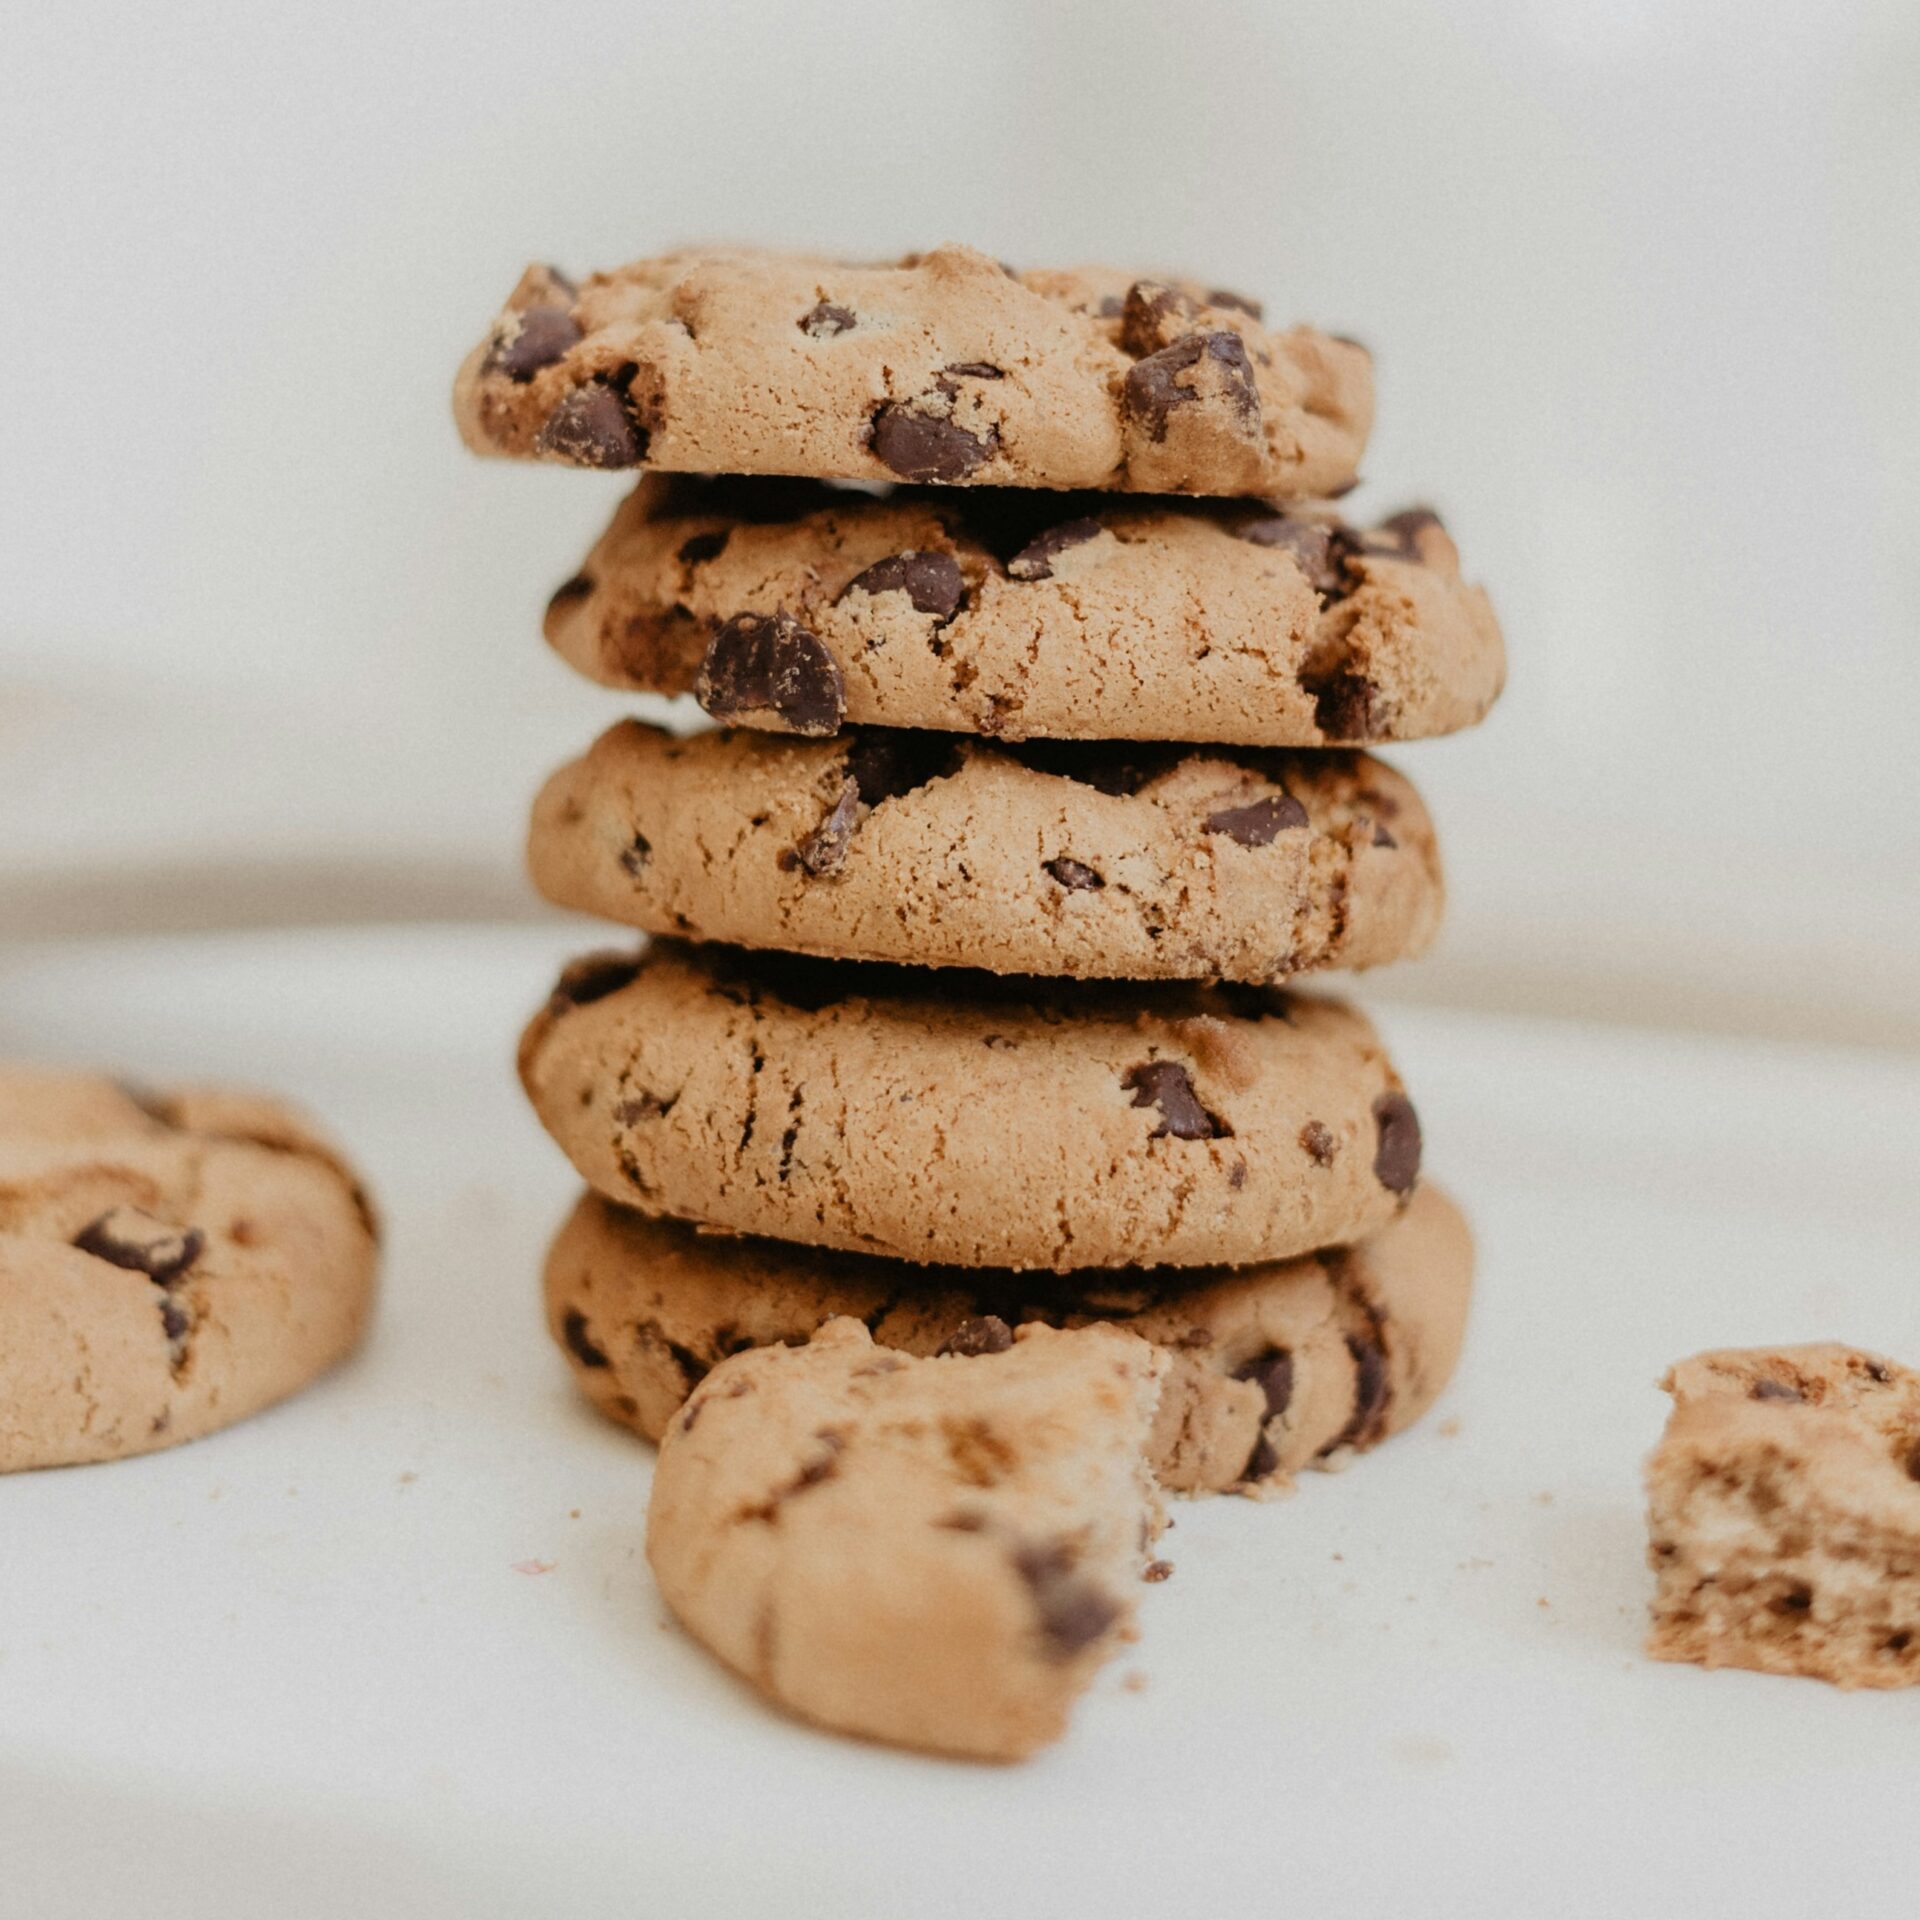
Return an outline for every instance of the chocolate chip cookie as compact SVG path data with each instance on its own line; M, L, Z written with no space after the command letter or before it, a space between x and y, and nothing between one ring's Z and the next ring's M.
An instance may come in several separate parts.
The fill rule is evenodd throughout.
M699 697L718 718L771 730L823 734L851 721L1007 737L1167 739L1254 745L1311 746L1424 738L1475 724L1498 697L1506 673L1502 635L1484 591L1463 581L1455 546L1432 513L1416 509L1361 530L1322 506L1281 511L1266 503L915 488L876 495L799 481L648 477L624 503L578 573L551 597L546 638L577 669L609 686Z
M1448 1198L1426 1183L1401 1216L1353 1247L1238 1269L1104 1271L1057 1277L992 1270L912 1267L898 1261L709 1233L586 1195L554 1241L544 1276L548 1326L586 1396L607 1416L656 1441L690 1393L723 1358L751 1347L801 1344L833 1318L861 1320L880 1346L919 1355L1004 1348L1022 1324L1114 1325L1164 1348L1169 1362L1150 1450L1160 1484L1177 1492L1256 1491L1284 1484L1294 1472L1367 1449L1418 1420L1445 1386L1457 1362L1472 1284L1472 1243L1464 1220Z
M1420 1160L1419 1121L1370 1025L1341 1002L1264 988L1050 983L658 943L643 953L590 955L569 969L521 1039L520 1076L540 1118L591 1187L629 1205L719 1228L924 1262L1016 1268L1252 1264L1354 1241L1386 1224L1414 1191Z
M550 779L535 806L528 858L536 885L554 903L655 932L830 956L1041 975L1262 981L1320 968L1365 968L1422 952L1439 926L1444 891L1432 827L1413 787L1388 767L1359 755L1078 743L991 743L934 733L861 728L819 743L727 730L683 738L628 720Z
M1063 1733L1071 1704L1123 1639L1161 1511L1144 1459L1166 1357L1149 1343L1106 1326L1065 1333L1032 1326L1003 1350L920 1359L876 1346L857 1320L833 1320L805 1346L743 1352L717 1366L670 1425L657 1460L648 1512L647 1554L662 1593L681 1622L718 1657L787 1710L829 1728L911 1747L984 1759L1016 1760Z
M1839 1344L1702 1354L1673 1368L1663 1383L1675 1401L1664 1436L1648 1464L1650 1562L1657 1579L1649 1651L1658 1658L1816 1677L1844 1687L1896 1688L1920 1683L1920 1374Z
M147 1094L92 1076L0 1065L0 1471L117 1459L187 1441L233 1423L300 1389L356 1347L370 1312L377 1248L375 1221L356 1179L334 1149L275 1101L206 1089Z
M455 415L471 449L582 466L950 484L1313 497L1350 485L1372 421L1371 360L1358 344L1304 328L1268 331L1255 301L1196 284L1103 269L1016 272L969 248L950 246L878 267L756 251L683 251L572 280L549 266L530 267L456 380Z

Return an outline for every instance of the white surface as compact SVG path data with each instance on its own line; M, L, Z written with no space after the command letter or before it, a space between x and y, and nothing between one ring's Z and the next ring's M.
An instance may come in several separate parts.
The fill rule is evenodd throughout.
M30 1920L405 1914L417 1920L596 1912L726 1916L1248 1914L1909 1914L1920 1852L1911 1810L1920 1699L1651 1665L1638 1652L1645 1591L1637 1471L1664 1413L1652 1382L1669 1359L1704 1345L1833 1336L1920 1356L1913 1142L1920 1137L1920 1072L1910 1063L1398 1012L1386 1025L1427 1123L1431 1165L1468 1203L1484 1245L1482 1291L1462 1378L1427 1424L1337 1479L1310 1476L1291 1502L1178 1508L1172 1582L1146 1591L1142 1645L1106 1673L1062 1746L1015 1772L917 1760L812 1734L765 1711L663 1621L640 1550L649 1454L581 1409L537 1322L534 1268L571 1185L511 1086L510 1034L544 989L561 937L469 929L0 954L0 1051L103 1058L146 1075L236 1073L301 1092L352 1143L392 1218L385 1302L369 1352L323 1388L237 1431L146 1461L0 1480L0 1912Z

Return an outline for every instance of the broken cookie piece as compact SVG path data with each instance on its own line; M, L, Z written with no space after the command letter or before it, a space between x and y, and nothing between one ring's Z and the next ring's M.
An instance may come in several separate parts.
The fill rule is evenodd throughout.
M1665 1434L1648 1465L1650 1561L1657 1578L1649 1651L1657 1658L1820 1678L1843 1687L1898 1688L1920 1682L1920 1374L1839 1344L1705 1353L1676 1366L1662 1383L1675 1402Z
M647 1554L665 1599L690 1633L775 1702L825 1727L905 1746L982 1759L1017 1760L1062 1734L1071 1704L1121 1642L1161 1513L1146 1460L1166 1356L1146 1341L1105 1325L1069 1332L1026 1326L1010 1344L922 1359L878 1347L858 1320L833 1320L804 1347L762 1347L727 1359L706 1376L663 1436L648 1515Z

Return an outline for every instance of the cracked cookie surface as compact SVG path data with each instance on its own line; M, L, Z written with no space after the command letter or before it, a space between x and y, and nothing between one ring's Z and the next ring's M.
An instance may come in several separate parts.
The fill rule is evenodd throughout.
M857 1320L836 1319L801 1348L765 1347L724 1360L676 1414L661 1445L648 1510L647 1555L664 1598L688 1631L763 1693L799 1716L840 1731L926 1750L992 1760L1016 1760L1061 1735L1072 1703L1129 1631L1146 1550L1163 1521L1145 1458L1166 1356L1146 1341L1105 1326L1067 1333L1034 1326L999 1351L918 1359L877 1346Z
M357 1346L370 1311L377 1251L377 1227L363 1192L337 1151L284 1106L259 1096L206 1089L147 1094L96 1076L0 1064L0 1471L109 1460L173 1445L235 1422L303 1387Z
M1417 1421L1443 1389L1458 1359L1472 1285L1472 1240L1457 1207L1434 1186L1423 1183L1404 1214L1353 1247L1238 1269L1043 1275L933 1267L704 1232L585 1195L555 1240L545 1268L546 1320L583 1393L607 1416L656 1442L690 1393L726 1357L749 1348L802 1343L833 1318L860 1320L879 1346L918 1355L998 1348L1030 1320L1058 1326L1109 1324L1153 1342L1169 1359L1149 1453L1161 1485L1176 1492L1257 1491L1285 1484L1292 1474L1366 1450Z
M1816 1677L1846 1688L1896 1688L1920 1684L1920 1375L1872 1354L1833 1344L1701 1354L1674 1367L1662 1384L1675 1400L1664 1436L1648 1463L1650 1564L1657 1576L1648 1651L1658 1658Z
M573 280L549 266L528 267L493 328L462 365L455 386L455 419L472 450L592 467L980 485L1305 497L1335 493L1351 483L1372 421L1372 363L1360 345L1302 327L1269 332L1252 301L1220 290L1103 269L1015 273L971 248L948 246L889 265L857 265L755 250L677 252Z
M1317 969L1370 967L1423 952L1439 926L1444 893L1432 825L1413 787L1385 764L1357 755L1003 743L867 728L815 743L732 730L683 738L628 720L548 780L534 808L528 860L537 887L555 904L656 933L838 957L1040 975L1263 981Z
M520 1076L541 1120L590 1185L614 1200L714 1227L925 1262L1014 1267L1249 1264L1352 1241L1387 1223L1415 1188L1422 1148L1416 1114L1369 1023L1340 1001L1259 987L1051 982L655 943L644 952L592 954L571 966L521 1039Z
M1454 544L1433 514L1416 509L1361 530L1322 506L1281 511L1264 501L1198 501L908 487L877 496L806 482L650 477L626 500L575 576L550 599L546 639L575 668L607 686L700 697L720 719L774 731L831 732L842 720L1019 738L1152 738L1252 745L1315 746L1415 739L1460 730L1485 716L1505 682L1504 640L1485 592L1463 580Z

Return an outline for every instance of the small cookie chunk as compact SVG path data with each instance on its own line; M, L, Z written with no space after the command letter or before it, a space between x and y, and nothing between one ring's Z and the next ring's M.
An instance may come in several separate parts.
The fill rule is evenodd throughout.
M1165 1357L1147 1342L1103 1326L1069 1334L1031 1327L1003 1350L922 1360L877 1348L858 1321L837 1319L799 1349L763 1348L722 1362L668 1428L654 1474L647 1523L647 1555L667 1604L695 1637L776 1703L827 1728L915 1748L984 1759L1017 1760L1061 1735L1072 1703L1119 1644L1131 1620L1145 1549L1163 1524L1145 1457Z
M1657 1658L1817 1677L1844 1687L1895 1688L1920 1683L1920 1374L1842 1345L1704 1353L1675 1367L1662 1383L1675 1402L1663 1439L1648 1463L1650 1562L1657 1578L1648 1651Z
M520 1043L520 1075L542 1122L595 1190L643 1210L736 1231L927 1262L1012 1267L1250 1264L1353 1241L1387 1222L1414 1189L1421 1155L1418 1121L1370 1025L1341 1002L1252 987L1104 986L823 961L659 941L641 954L594 954L570 967Z
M836 957L1053 976L1264 981L1320 968L1366 968L1423 952L1439 926L1444 894L1433 830L1414 788L1393 770L1364 756L1054 743L995 744L934 733L862 728L822 743L733 731L684 738L627 720L548 781L535 806L528 855L535 884L555 904L656 932Z
M279 1104L258 1096L209 1090L146 1094L95 1076L0 1065L0 1471L115 1459L176 1444L233 1423L298 1390L354 1350L365 1328L372 1297L378 1233L365 1196L337 1152Z
M610 687L697 696L722 720L776 731L831 732L840 720L1021 738L1140 738L1291 747L1412 739L1452 732L1481 720L1504 685L1504 640L1484 591L1463 581L1455 546L1433 514L1415 509L1362 531L1320 506L1282 512L1269 504L904 488L879 497L809 482L648 477L624 503L578 573L551 597L546 639L577 670Z
M1371 362L1362 346L1305 328L1269 332L1252 302L1205 288L1105 270L1015 273L971 248L948 246L883 267L766 252L687 250L571 281L547 266L530 267L455 382L455 418L472 450L588 466L929 483L1303 497L1335 493L1352 483L1372 419Z
M1421 1417L1453 1375L1471 1293L1473 1247L1464 1219L1438 1188L1424 1183L1404 1213L1355 1247L1238 1269L1107 1272L1051 1277L1002 1271L909 1267L897 1261L708 1233L585 1195L554 1242L544 1274L548 1325L587 1397L607 1416L657 1441L688 1395L723 1358L751 1347L802 1344L831 1319L862 1321L880 1346L919 1355L1008 1345L1019 1326L1112 1324L1161 1346L1170 1360L1150 1452L1161 1485L1180 1492L1248 1491L1285 1483L1296 1470L1367 1449Z

